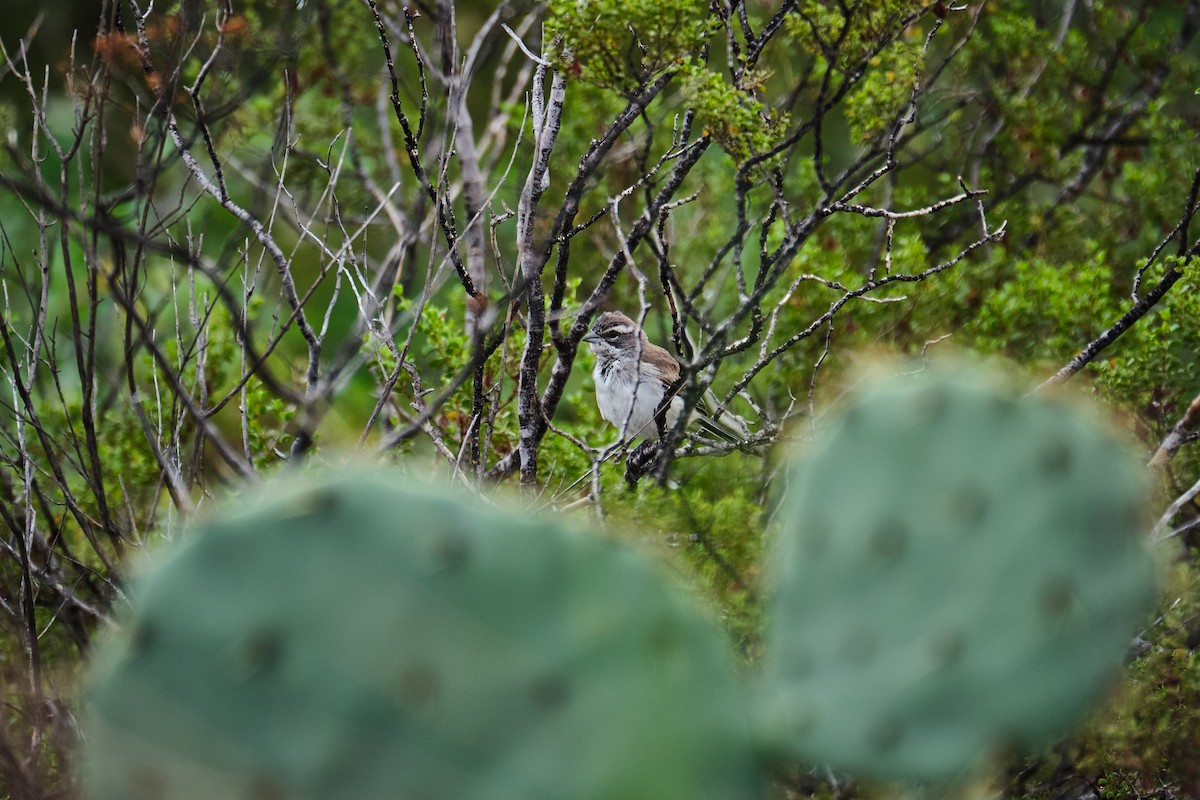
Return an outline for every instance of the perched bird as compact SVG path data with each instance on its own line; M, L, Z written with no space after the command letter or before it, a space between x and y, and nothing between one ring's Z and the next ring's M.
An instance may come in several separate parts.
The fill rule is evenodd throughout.
M633 319L622 313L613 311L601 314L583 339L588 342L596 358L593 374L598 407L603 418L617 427L626 441L638 438L654 441L660 439L660 429L665 432L674 425L683 409L684 400L677 394L671 398L660 421L655 418L668 392L680 375L680 365L667 350L650 342L644 332ZM745 421L726 411L717 423L702 415L692 415L707 431L729 441L743 440L750 435Z

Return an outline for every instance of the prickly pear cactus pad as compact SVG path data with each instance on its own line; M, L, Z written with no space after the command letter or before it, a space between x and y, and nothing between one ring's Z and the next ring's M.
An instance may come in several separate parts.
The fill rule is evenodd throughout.
M84 786L90 800L422 798L501 800L541 798L758 798L745 701L721 635L642 558L596 535L584 535L421 488L400 488L396 478L355 476L269 487L271 498L210 522L143 575L131 592L131 613L98 658L87 695Z
M770 726L794 757L864 776L939 781L962 777L984 757L1015 747L1041 747L1064 735L1114 679L1132 638L1146 621L1155 590L1155 564L1137 535L1143 508L1142 468L1084 407L1058 399L1020 397L981 369L960 367L867 382L802 462L793 465L783 501L763 693Z

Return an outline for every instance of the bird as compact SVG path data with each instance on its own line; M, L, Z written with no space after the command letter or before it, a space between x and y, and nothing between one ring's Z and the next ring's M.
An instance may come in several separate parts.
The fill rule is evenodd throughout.
M602 417L620 430L622 439L628 441L641 437L648 442L656 441L677 422L684 406L683 398L676 393L663 409L665 397L680 377L680 363L664 348L652 343L634 319L619 311L601 313L582 339L588 343L595 357L593 373L597 403ZM702 414L693 414L691 421L698 421L709 433L731 442L743 441L750 435L746 422L730 412L723 412L716 421Z

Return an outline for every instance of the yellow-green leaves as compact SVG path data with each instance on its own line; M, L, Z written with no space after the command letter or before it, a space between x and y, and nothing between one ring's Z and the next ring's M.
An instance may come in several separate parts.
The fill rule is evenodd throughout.
M821 55L834 54L833 67L841 72L853 70L882 49L896 34L897 26L907 18L916 15L925 4L916 0L885 0L879 3L872 0L859 0L855 2L837 2L833 0L807 0L801 3L796 15L788 19L789 31L801 47L811 53Z
M685 56L699 51L713 29L708 19L708 3L699 0L555 0L551 3L547 27L547 40L555 42L556 56L571 74L598 85L623 91L634 90L655 75L678 64Z
M847 120L850 124L852 137L859 143L866 143L886 134L910 100L923 58L920 38L893 42L877 55L871 57L868 62L871 68L848 97L844 107Z
M753 76L742 81L744 88L730 84L720 75L699 64L689 62L684 65L684 94L687 101L697 112L699 123L712 138L739 163L768 151L777 143L788 122L788 115L775 112L763 103L751 88L759 76Z

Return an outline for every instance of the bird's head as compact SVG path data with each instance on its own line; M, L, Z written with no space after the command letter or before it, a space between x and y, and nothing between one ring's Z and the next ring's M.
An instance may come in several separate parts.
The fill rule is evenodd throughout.
M606 356L612 358L628 352L636 352L638 339L642 334L634 320L620 312L613 311L601 314L594 322L591 329L583 338L591 347L594 354L598 357Z

